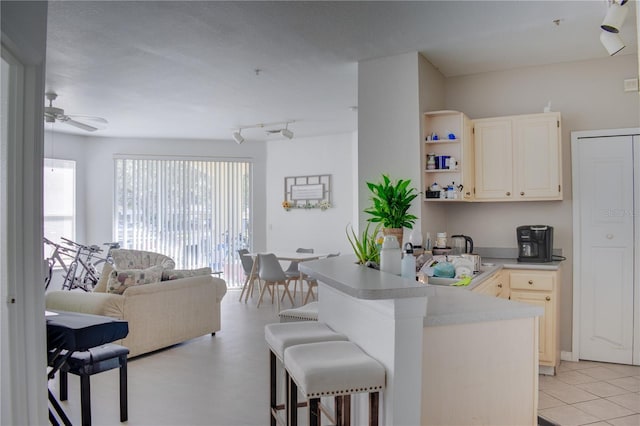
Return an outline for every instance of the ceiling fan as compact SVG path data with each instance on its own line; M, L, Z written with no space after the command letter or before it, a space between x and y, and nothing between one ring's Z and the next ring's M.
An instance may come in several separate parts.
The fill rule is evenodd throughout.
M63 109L52 106L53 102L57 97L57 94L53 92L47 92L45 95L50 104L44 107L44 112L45 122L49 123L60 122L79 128L86 131L93 132L97 130L104 129L108 125L108 121L104 118L98 117L78 115L66 115Z

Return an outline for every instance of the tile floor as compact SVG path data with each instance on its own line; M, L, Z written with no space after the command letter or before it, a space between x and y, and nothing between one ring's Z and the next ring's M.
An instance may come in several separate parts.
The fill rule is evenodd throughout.
M213 337L206 335L154 353L132 359L128 364L129 394L129 425L268 425L268 353L264 338L264 324L278 322L276 308L267 301L257 310L255 297L246 304L238 302L239 291L229 291L222 301L222 330ZM550 423L565 426L589 424L596 425L640 425L640 367L634 367L588 362L572 363L563 361L556 376L540 376L539 414ZM117 370L111 370L91 377L92 420L94 425L119 425ZM69 376L69 400L62 403L73 424L80 424L79 378ZM57 379L48 382L54 394L58 396Z
M589 425L596 426L612 425L619 426L640 426L640 366L632 366L584 361L578 362L570 362L562 361L556 376L539 376L539 415L544 419L554 424L565 426Z

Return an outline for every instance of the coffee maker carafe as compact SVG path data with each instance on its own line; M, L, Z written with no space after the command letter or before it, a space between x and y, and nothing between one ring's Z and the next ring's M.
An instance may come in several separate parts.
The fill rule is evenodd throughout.
M518 258L518 262L540 263L552 261L553 239L553 227L545 225L528 225L517 227L517 238L519 254Z

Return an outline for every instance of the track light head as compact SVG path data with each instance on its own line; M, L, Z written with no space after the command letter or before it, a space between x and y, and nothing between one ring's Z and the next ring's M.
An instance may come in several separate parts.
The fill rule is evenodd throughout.
M623 3L611 2L607 11L607 13L601 25L601 28L606 31L612 33L618 33L622 27L626 18L628 11L628 7L624 5L626 2Z
M600 40L603 45L611 57L617 53L625 47L624 42L618 34L605 31L602 31L600 35Z
M291 131L286 128L280 131L280 134L284 137L289 138L287 139L292 139L294 135L292 131Z
M237 130L239 131L233 132L232 136L235 141L237 144L241 144L245 141L244 137L242 137L241 133L241 129Z

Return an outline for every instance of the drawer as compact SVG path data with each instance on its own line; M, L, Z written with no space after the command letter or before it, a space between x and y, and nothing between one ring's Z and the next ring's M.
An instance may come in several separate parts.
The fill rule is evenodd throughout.
M514 289L531 290L544 290L549 291L553 290L554 280L555 273L536 273L536 274L529 272L525 273L519 272L510 272L510 288Z

